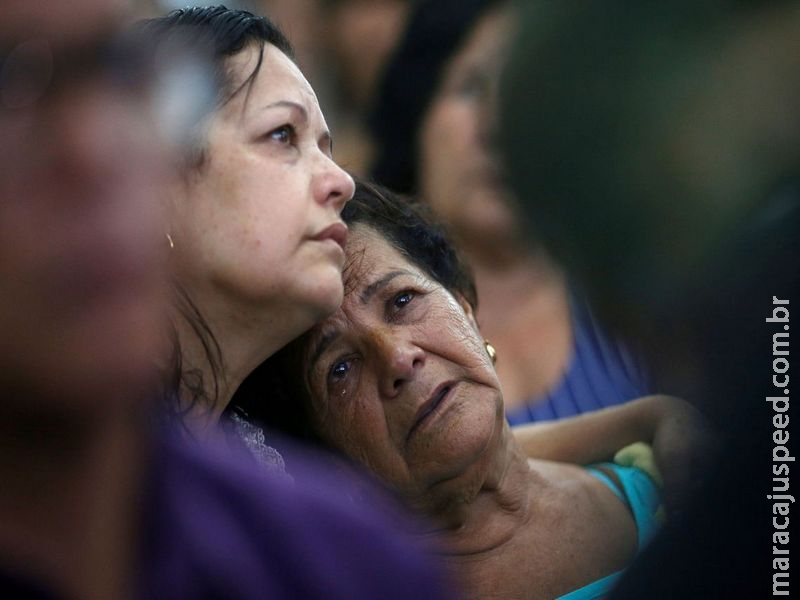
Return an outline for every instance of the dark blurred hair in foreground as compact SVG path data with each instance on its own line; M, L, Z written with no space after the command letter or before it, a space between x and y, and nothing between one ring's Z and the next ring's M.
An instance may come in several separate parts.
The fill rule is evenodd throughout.
M511 177L530 225L585 283L597 308L619 328L648 342L662 381L689 395L724 432L726 445L685 514L674 517L621 583L617 598L762 597L772 586L773 533L771 507L765 496L773 490L773 410L765 398L782 392L771 383L775 327L764 320L771 316L773 299L797 298L800 283L800 122L796 117L800 99L800 15L794 2L677 1L664 4L631 1L524 3L521 31L503 85L502 135Z

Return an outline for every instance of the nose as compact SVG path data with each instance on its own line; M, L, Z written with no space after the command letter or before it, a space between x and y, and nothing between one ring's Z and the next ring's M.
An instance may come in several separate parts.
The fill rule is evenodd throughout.
M323 154L322 163L320 170L315 182L314 196L317 202L322 205L332 205L339 214L345 205L353 196L355 188L354 179L327 155Z
M426 359L426 354L424 350L410 340L388 334L384 332L378 332L376 336L377 358L381 365L379 386L382 397L387 398L395 398L400 394L406 385L417 377Z

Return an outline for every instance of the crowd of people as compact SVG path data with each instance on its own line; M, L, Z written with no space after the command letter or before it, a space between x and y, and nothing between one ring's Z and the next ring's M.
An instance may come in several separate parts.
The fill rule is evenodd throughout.
M43 598L570 598L728 597L775 591L770 535L756 500L771 489L769 411L754 365L771 362L771 333L757 328L773 297L786 298L787 316L797 283L800 51L796 43L800 16L792 3L677 2L656 12L635 2L588 3L481 0L251 2L237 7L84 0L49 5L13 0L3 4L0 41L0 287L0 595Z

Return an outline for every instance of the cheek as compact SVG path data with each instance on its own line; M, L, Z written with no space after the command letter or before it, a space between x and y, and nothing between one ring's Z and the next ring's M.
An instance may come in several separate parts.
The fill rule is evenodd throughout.
M243 258L251 255L254 260L273 263L285 258L306 232L308 203L303 196L303 185L291 170L279 165L266 164L261 166L245 154L232 152L228 158L212 157L208 169L191 189L182 218L190 228L188 234L198 246L208 252Z
M463 179L465 169L469 168L473 161L471 154L477 149L477 144L473 142L469 119L465 118L467 111L452 101L442 103L433 109L423 128L420 140L420 161L419 165L421 193L445 219L451 219L457 216L460 204L460 183Z
M445 163L456 166L463 157L463 153L471 148L474 144L474 114L468 103L455 99L444 99L432 108L429 117L425 123L421 140L428 159L441 164Z
M442 352L449 360L465 368L472 379L481 384L496 389L500 389L500 384L496 372L486 351L483 338L468 319L456 301L453 299L448 301L439 314L434 316L431 322L441 323L439 330L436 334L437 339L446 340L443 345Z
M390 482L396 470L395 455L387 429L386 418L377 399L372 398L368 401L350 401L343 399L339 402L332 402L333 406L328 409L327 416L322 422L323 437L335 448L341 451L350 458L360 463L385 480Z

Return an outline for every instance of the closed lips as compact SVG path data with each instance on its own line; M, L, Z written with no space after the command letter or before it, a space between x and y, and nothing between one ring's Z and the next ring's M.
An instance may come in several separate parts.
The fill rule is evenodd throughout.
M342 222L336 222L327 227L313 237L312 239L318 241L331 240L337 243L343 250L346 243L348 232L347 226Z
M416 414L412 425L405 440L408 441L419 428L436 410L442 403L456 384L450 381L439 385L434 391L426 402L422 404Z

